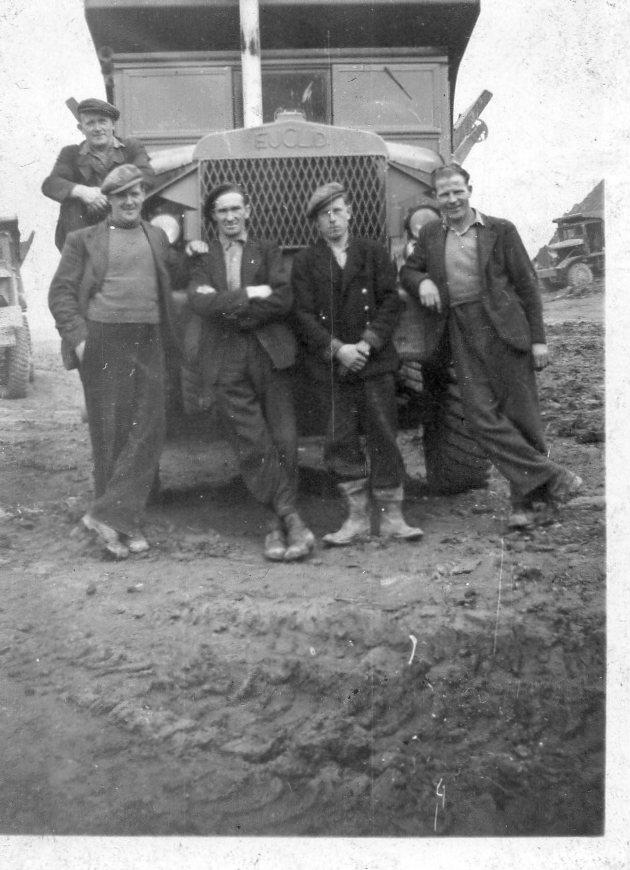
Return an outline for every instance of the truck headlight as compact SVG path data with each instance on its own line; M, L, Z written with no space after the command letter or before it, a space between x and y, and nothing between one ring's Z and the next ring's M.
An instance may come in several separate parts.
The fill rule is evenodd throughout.
M159 214L152 218L150 222L151 224L160 228L165 232L171 245L175 244L181 235L181 228L180 223L177 218L172 215L164 213L165 214Z

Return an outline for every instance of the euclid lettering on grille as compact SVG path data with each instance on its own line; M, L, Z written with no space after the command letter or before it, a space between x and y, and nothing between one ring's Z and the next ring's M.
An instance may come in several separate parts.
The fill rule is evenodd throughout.
M256 131L254 138L254 147L258 150L264 150L284 148L294 149L299 148L309 149L314 148L325 148L328 144L329 138L326 132L320 129L316 130L300 125L278 125L278 129L264 129Z

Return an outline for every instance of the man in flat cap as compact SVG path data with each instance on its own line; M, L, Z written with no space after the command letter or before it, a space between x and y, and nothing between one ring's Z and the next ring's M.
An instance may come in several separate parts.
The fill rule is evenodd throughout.
M117 108L101 99L89 98L79 103L77 108L78 128L86 138L78 145L65 146L59 154L51 173L42 184L43 194L61 204L55 236L55 245L61 252L67 233L73 230L96 224L103 219L107 210L107 199L100 189L105 178L111 170L123 164L133 164L142 170L145 182L150 183L154 173L143 145L136 139L119 139L114 132L114 125L120 114Z
M104 222L69 233L49 293L49 306L62 339L62 355L66 368L78 368L85 395L94 466L94 502L82 521L85 527L96 534L108 552L117 559L145 551L149 546L142 532L143 511L156 475L165 432L165 355L179 356L174 336L168 239L163 231L139 218L145 197L145 179L142 169L130 163L118 166L106 176L101 188L111 213Z
M338 531L323 536L328 545L347 545L367 537L371 531L371 500L376 501L381 537L409 541L422 536L422 530L408 526L402 515L404 465L396 442L397 414L394 377L399 361L391 338L402 306L396 287L396 271L385 249L377 241L350 236L351 209L345 188L336 181L315 189L305 212L316 224L320 236L316 244L295 255L291 279L295 300L294 317L299 339L303 344L306 369L329 401L330 415L323 457L348 507L347 519Z
M236 453L242 478L253 496L271 509L270 528L264 542L264 556L273 561L296 561L307 556L315 544L314 535L304 524L297 510L297 434L292 398L291 369L295 361L296 349L295 338L287 322L293 298L278 244L253 238L247 230L250 208L246 193L237 184L223 183L209 192L204 205L206 221L215 225L217 238L210 243L208 253L192 260L189 299L191 308L200 317L202 326L198 360L207 401L215 400L218 413Z

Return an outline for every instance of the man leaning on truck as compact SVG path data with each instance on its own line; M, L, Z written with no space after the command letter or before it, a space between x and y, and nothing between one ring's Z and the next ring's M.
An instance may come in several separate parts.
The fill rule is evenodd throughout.
M507 220L483 214L469 205L472 192L468 172L454 162L433 170L433 185L443 219L423 225L414 248L401 270L401 281L406 290L418 298L433 326L431 331L436 348L449 342L466 418L480 447L509 482L512 508L507 526L515 529L529 526L536 516L532 511L535 501L561 505L578 493L583 484L581 478L548 459L534 373L549 364L540 294L534 270L515 226Z
M295 337L286 322L292 303L291 290L279 247L273 242L253 239L246 228L251 209L246 193L237 184L225 183L210 190L203 209L208 222L215 223L218 238L211 242L208 252L192 261L189 293L190 306L202 321L198 357L206 399L215 399L220 418L236 454L242 478L254 497L273 511L271 527L265 539L264 556L273 561L296 561L309 555L316 539L300 518L297 509L297 433L293 407L290 371L295 361Z
M133 164L141 170L146 185L150 185L154 173L144 146L136 139L119 139L114 132L114 126L120 114L115 106L96 98L88 98L77 105L78 127L85 137L83 143L65 146L59 154L50 175L44 181L41 188L44 195L60 203L60 211L55 234L55 244L61 252L68 232L96 224L104 218L108 209L107 198L100 189L104 180L111 170L123 164Z
M330 546L346 546L371 535L371 499L375 500L379 508L381 537L402 540L414 540L422 537L422 530L407 525L402 514L403 488L403 462L396 442L397 412L394 377L399 361L391 338L402 306L396 288L396 272L384 247L372 239L353 237L349 232L352 213L346 189L334 181L316 188L307 205L306 216L315 223L319 236L317 243L299 252L294 259L291 279L295 296L294 323L304 350L305 367L330 408L324 454L325 462L348 508L347 519L338 531L325 535L323 541Z

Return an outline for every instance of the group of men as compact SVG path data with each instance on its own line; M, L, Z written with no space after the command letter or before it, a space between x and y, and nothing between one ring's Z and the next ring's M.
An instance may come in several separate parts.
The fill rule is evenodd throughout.
M314 190L304 215L317 226L318 242L296 254L289 276L277 243L253 238L248 231L250 208L247 192L230 181L209 191L203 209L207 221L215 226L216 240L187 247L188 256L174 257L164 232L141 219L141 211L153 170L140 142L116 138L113 128L119 112L108 103L91 99L79 104L79 127L86 141L63 149L42 191L62 204L56 239L63 254L50 288L49 303L60 334L65 365L78 368L85 392L94 462L95 500L82 521L117 559L150 547L142 531L143 511L156 476L164 438L164 357L179 354L170 289L186 286L189 306L202 322L196 354L205 392L212 396L237 457L243 479L253 496L269 508L270 526L263 545L266 559L294 562L311 553L316 541L297 508L297 432L292 394L292 371L298 350L311 379L330 410L323 457L348 507L342 528L322 536L326 545L343 546L368 537L375 519L382 538L419 540L423 530L407 524L402 514L404 466L397 444L395 378L399 363L392 338L401 307L395 267L379 242L352 236L350 192L334 179ZM419 300L433 337L435 357L455 365L467 420L480 445L510 483L513 528L530 524L534 502L563 503L583 485L579 477L549 461L543 436L534 371L548 364L540 296L533 268L513 224L483 215L471 207L469 175L459 166L448 163L434 173L435 195L442 217L423 225L399 277L405 289Z

